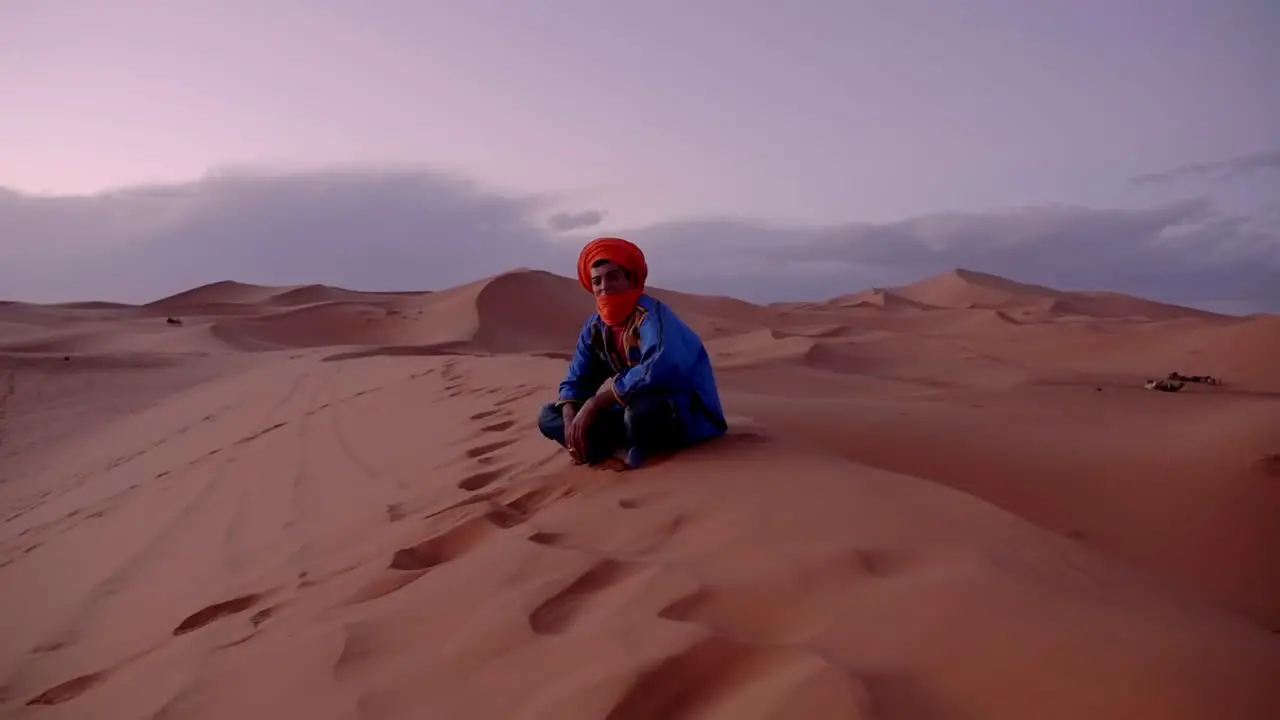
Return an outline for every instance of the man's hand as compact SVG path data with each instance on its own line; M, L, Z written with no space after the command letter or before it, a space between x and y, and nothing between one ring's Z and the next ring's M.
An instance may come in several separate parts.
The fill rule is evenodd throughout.
M600 411L606 405L601 401L601 396L597 395L588 400L575 414L572 423L566 427L566 444L576 463L581 464L587 461L589 449L586 438L587 433L596 420Z
M562 408L562 416L564 425L566 445L571 457L575 464L581 464L584 460L585 456L579 446L581 443L581 438L575 438L574 429L576 425L575 421L578 415L578 411L573 403L566 403Z
M566 445L575 463L581 464L587 461L587 452L586 433L593 424L601 411L613 404L616 398L613 388L613 380L609 377L593 397L587 400L580 409L574 410L571 404L566 404L562 411L565 422L565 433Z

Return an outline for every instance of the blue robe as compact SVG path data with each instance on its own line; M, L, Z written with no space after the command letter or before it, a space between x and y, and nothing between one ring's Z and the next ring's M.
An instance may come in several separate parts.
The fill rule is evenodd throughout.
M612 378L618 403L624 406L641 395L670 399L686 445L692 445L723 435L727 427L709 356L699 336L681 320L670 307L646 294L639 299L636 311L622 331L623 353L598 313L591 316L581 330L566 378L560 385L558 406L568 402L582 403L594 396L606 380Z

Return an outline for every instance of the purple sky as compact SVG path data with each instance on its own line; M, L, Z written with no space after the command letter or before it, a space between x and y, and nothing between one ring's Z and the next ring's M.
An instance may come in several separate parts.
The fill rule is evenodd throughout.
M499 214L512 241L556 246L571 226L716 247L705 263L745 247L733 267L706 270L720 280L704 282L673 258L670 278L760 300L899 278L955 259L1034 279L1055 266L1030 247L1049 233L1062 245L1061 215L1039 207L1064 203L1091 223L1128 211L1189 223L1217 279L1183 300L1272 304L1280 298L1233 291L1267 277L1236 278L1224 257L1248 272L1280 268L1280 4L1270 0L1108 0L920 2L663 0L641 3L557 0L358 1L0 1L0 244L0 296L39 299L163 292L200 275L175 271L171 283L120 286L67 264L160 242L213 244L249 242L220 235L231 230L277 243L282 258L305 241L267 232L262 199L289 183L287 194L337 193L350 218L371 218L366 241L387 246L387 256L447 263L494 223L465 213L465 228L414 212L382 224L392 209L446 202L512 204ZM1151 257L1128 254L1125 272L1065 274L1057 282L1146 292L1162 283L1122 279L1151 272ZM905 249L865 264L868 223L934 254L904 259ZM410 175L445 195L404 206L380 194ZM1010 225L1020 229L1020 252L995 258L971 238L1008 235ZM299 282L346 277L335 260L309 269L322 277L296 278L285 265L259 279ZM1122 226L1113 240L1150 247L1172 229ZM813 266L815 229L858 251L822 255L824 266ZM298 200L284 224L319 233L310 201ZM371 265L357 279L364 284L409 284L413 279ZM438 283L503 269L463 258ZM104 189L172 183L169 192L125 190L104 208ZM978 219L931 221L926 242L918 218L940 213L974 213ZM1193 285L1196 263L1182 246L1175 265ZM216 269L251 276L262 263L247 261ZM465 191L439 179L440 172L475 183ZM437 246L426 256L412 255L427 234ZM826 285L803 279L812 270Z

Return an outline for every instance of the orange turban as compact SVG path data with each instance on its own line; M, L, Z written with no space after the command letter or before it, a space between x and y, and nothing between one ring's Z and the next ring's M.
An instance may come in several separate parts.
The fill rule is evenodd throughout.
M647 263L641 249L629 241L620 238L602 237L589 242L581 252L578 261L578 273L580 282L588 292L592 292L591 275L592 265L601 260L607 260L626 270L630 275L637 290L643 290L647 277Z

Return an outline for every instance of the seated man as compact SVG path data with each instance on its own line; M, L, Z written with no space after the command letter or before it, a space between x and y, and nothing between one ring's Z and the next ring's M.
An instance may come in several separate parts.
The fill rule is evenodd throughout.
M567 376L560 386L559 399L543 408L538 422L542 434L566 447L575 463L596 464L622 451L628 468L638 468L653 454L677 450L723 435L727 429L709 357L700 337L680 320L669 307L644 293L647 267L642 251L632 243L618 238L598 238L587 245L579 256L578 275L583 287L595 296L598 312L592 315L581 330Z

